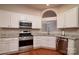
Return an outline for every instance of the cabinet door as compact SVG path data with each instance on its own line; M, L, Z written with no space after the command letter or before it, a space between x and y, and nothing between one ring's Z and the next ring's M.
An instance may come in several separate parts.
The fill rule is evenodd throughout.
M0 53L5 53L13 51L17 51L19 48L19 39L17 38L4 38L6 39L1 39L0 42Z
M0 27L9 27L10 25L10 13L9 12L1 11L0 9Z
M55 48L56 50L56 37L52 37L44 36L38 36L34 37L34 39L33 43L34 43L33 47L36 48L42 48L40 47L45 48Z
M35 36L34 39L34 48L44 48L48 46L48 41L47 37L41 36Z
M49 43L48 45L49 42L48 37L44 36L41 38L41 43L42 41L41 45L42 43L42 47L47 48L49 48Z
M42 46L46 48L52 48L56 49L56 37L52 37L46 36L41 40L42 42Z
M32 28L36 29L40 29L41 27L41 17L37 16L35 16L29 15L29 19L28 17L29 21L33 22L32 23Z
M48 47L51 48L57 49L56 48L56 37L49 37L48 40L49 44L48 42Z
M18 51L19 47L19 39L17 38L13 38L9 39L9 52L12 51Z
M27 15L23 14L19 14L19 19L20 21L23 20L27 21Z
M77 27L78 27L78 8L76 7L74 8L73 8L69 10L64 13L65 17L65 22L64 25L65 23L64 27L66 28Z
M41 27L41 18L36 16L36 17L33 18L33 24L32 28L36 28L40 29Z
M0 39L0 53L4 53L9 52L9 46L8 41L1 41Z
M40 48L42 44L41 39L39 36L34 36L33 45L34 48Z
M15 13L11 13L10 27L13 28L19 28L19 15Z
M64 28L64 13L60 13L59 15L58 13L57 20L57 28Z

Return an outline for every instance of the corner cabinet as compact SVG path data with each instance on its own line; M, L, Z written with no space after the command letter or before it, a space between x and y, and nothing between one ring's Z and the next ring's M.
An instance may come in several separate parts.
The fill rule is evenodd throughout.
M79 17L78 19L79 14L78 11L79 13L79 8L77 7L75 7L71 9L59 14L57 18L57 28L78 28L79 26Z
M47 48L52 49L56 49L56 37L48 36L34 36L33 44L34 42L33 47L34 49L39 48Z

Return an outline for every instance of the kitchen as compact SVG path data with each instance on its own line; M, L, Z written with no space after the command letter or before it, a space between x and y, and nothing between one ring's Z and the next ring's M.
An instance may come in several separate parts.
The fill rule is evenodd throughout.
M3 4L1 5L0 6L0 54L4 55L17 54L17 56L20 52L20 55L24 53L26 55L28 55L23 52L26 52L37 49L44 48L42 49L56 50L58 53L66 55L72 55L79 54L78 42L79 42L79 36L78 32L79 34L78 26L79 28L78 17L79 6L77 3L76 5L72 4L48 4L50 5L42 4L25 4L23 5L19 4L15 5L17 4L11 5L7 4ZM21 43L22 45L19 44Z

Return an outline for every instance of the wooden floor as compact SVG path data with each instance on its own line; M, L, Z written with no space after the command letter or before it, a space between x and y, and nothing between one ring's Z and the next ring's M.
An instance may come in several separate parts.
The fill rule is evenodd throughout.
M62 55L62 54L54 50L49 49L45 49L41 48L40 49L36 49L30 50L32 51L18 53L17 55Z

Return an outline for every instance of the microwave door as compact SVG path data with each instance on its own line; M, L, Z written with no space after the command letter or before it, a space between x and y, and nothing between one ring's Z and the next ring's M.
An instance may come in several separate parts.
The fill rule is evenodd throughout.
M22 22L21 21L19 25L21 29L22 28L26 28L24 29L32 28L32 23Z

